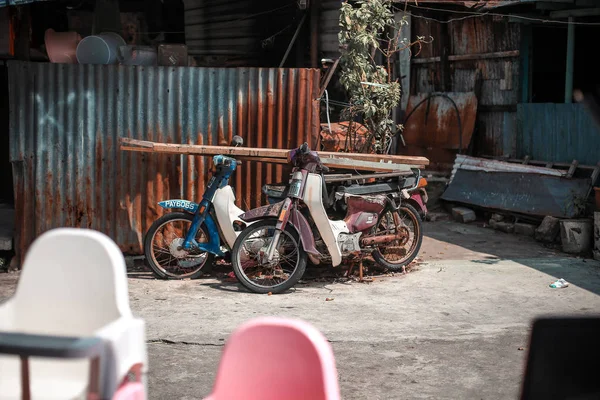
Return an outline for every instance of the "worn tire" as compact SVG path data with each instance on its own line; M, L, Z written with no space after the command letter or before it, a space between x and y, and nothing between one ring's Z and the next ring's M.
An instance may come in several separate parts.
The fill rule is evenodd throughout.
M398 212L401 212L409 214L415 225L417 232L415 232L416 242L412 251L406 259L398 263L392 263L386 260L378 249L373 252L372 255L375 261L382 266L392 271L399 271L414 260L418 254L423 240L423 229L420 215L414 207L404 202L399 208Z
M268 219L258 221L250 225L241 232L236 241L231 252L232 264L234 273L238 281L247 289L255 293L265 294L270 293L281 293L293 287L303 276L305 272L307 261L307 253L305 252L296 229L290 224L286 225L285 231L289 233L296 242L298 246L297 250L299 254L298 264L290 277L285 282L272 286L262 286L256 285L246 277L242 270L240 259L240 253L247 236L257 228L270 226L274 229L277 222L277 219Z
M156 262L152 250L152 243L157 230L167 223L172 220L186 220L192 223L194 216L188 213L182 212L172 212L162 216L155 221L148 230L144 239L144 254L147 262L156 277L160 279L169 279L173 280L190 279L197 279L205 273L210 273L212 269L214 260L214 255L208 252L204 264L197 270L190 274L186 274L181 276L173 276L166 273L163 270ZM200 228L208 238L210 233L204 223Z

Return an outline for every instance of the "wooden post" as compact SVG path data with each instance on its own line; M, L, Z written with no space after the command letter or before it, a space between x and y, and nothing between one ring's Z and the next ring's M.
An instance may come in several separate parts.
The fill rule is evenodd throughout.
M452 90L451 85L451 72L449 60L450 46L450 33L449 24L445 23L442 27L441 32L441 66L440 64L441 72L441 80L442 92L449 92Z
M569 17L568 20L569 24L568 25L567 50L566 63L566 69L565 92L565 103L572 103L573 93L574 60L574 48L575 34L574 17Z
M409 49L398 52L400 67L401 97L400 108L402 111L406 111L408 102L410 95L410 84L411 78L410 74L411 70L411 53ZM399 12L395 14L396 21L400 21L405 15L409 24L402 26L401 37L405 37L411 40L411 23L412 23L410 14L406 14L402 12Z
M311 68L319 68L318 47L319 49L319 24L320 12L321 0L310 0L310 30L311 38L310 48Z

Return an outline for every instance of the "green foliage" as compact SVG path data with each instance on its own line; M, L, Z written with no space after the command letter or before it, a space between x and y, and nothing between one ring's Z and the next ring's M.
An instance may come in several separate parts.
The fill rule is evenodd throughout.
M370 148L361 150L384 153L388 151L392 138L397 129L403 129L391 119L392 110L400 103L401 91L399 82L390 80L390 58L398 51L407 49L414 44L398 37L401 25L407 24L405 20L395 21L392 6L392 0L360 0L353 3L345 2L341 6L339 40L341 52L340 65L341 69L340 81L348 93L351 106L347 111L346 117L350 119L357 115L362 115L365 123L372 135L366 142ZM381 52L387 60L387 68L375 63L374 56L377 51ZM390 27L394 30L394 38L384 34ZM399 43L405 47L399 49ZM381 43L386 44L382 50Z

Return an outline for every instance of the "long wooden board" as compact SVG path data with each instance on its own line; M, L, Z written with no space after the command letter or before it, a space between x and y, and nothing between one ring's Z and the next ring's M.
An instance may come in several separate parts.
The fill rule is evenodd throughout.
M121 138L121 149L129 151L170 153L175 154L204 155L208 156L222 154L237 157L257 157L271 159L281 159L286 160L289 150L266 148L233 147L225 146L192 145L188 144L169 144L125 138ZM385 162L386 163L411 165L417 167L423 167L429 165L429 161L426 157L395 155L368 154L328 152L318 152L322 159L328 158L339 159L360 160L375 163ZM384 170L388 171L391 169L386 167L380 167Z

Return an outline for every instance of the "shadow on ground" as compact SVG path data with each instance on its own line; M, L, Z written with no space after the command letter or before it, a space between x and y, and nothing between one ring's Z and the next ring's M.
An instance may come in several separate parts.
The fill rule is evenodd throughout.
M563 278L571 284L578 286L600 296L600 284L598 280L600 276L600 262L563 253L560 249L548 247L529 237L505 233L473 224L460 224L448 221L448 222L425 223L425 239L421 256L426 261L459 260L467 260L488 265L498 264L502 260L511 260L557 278Z

